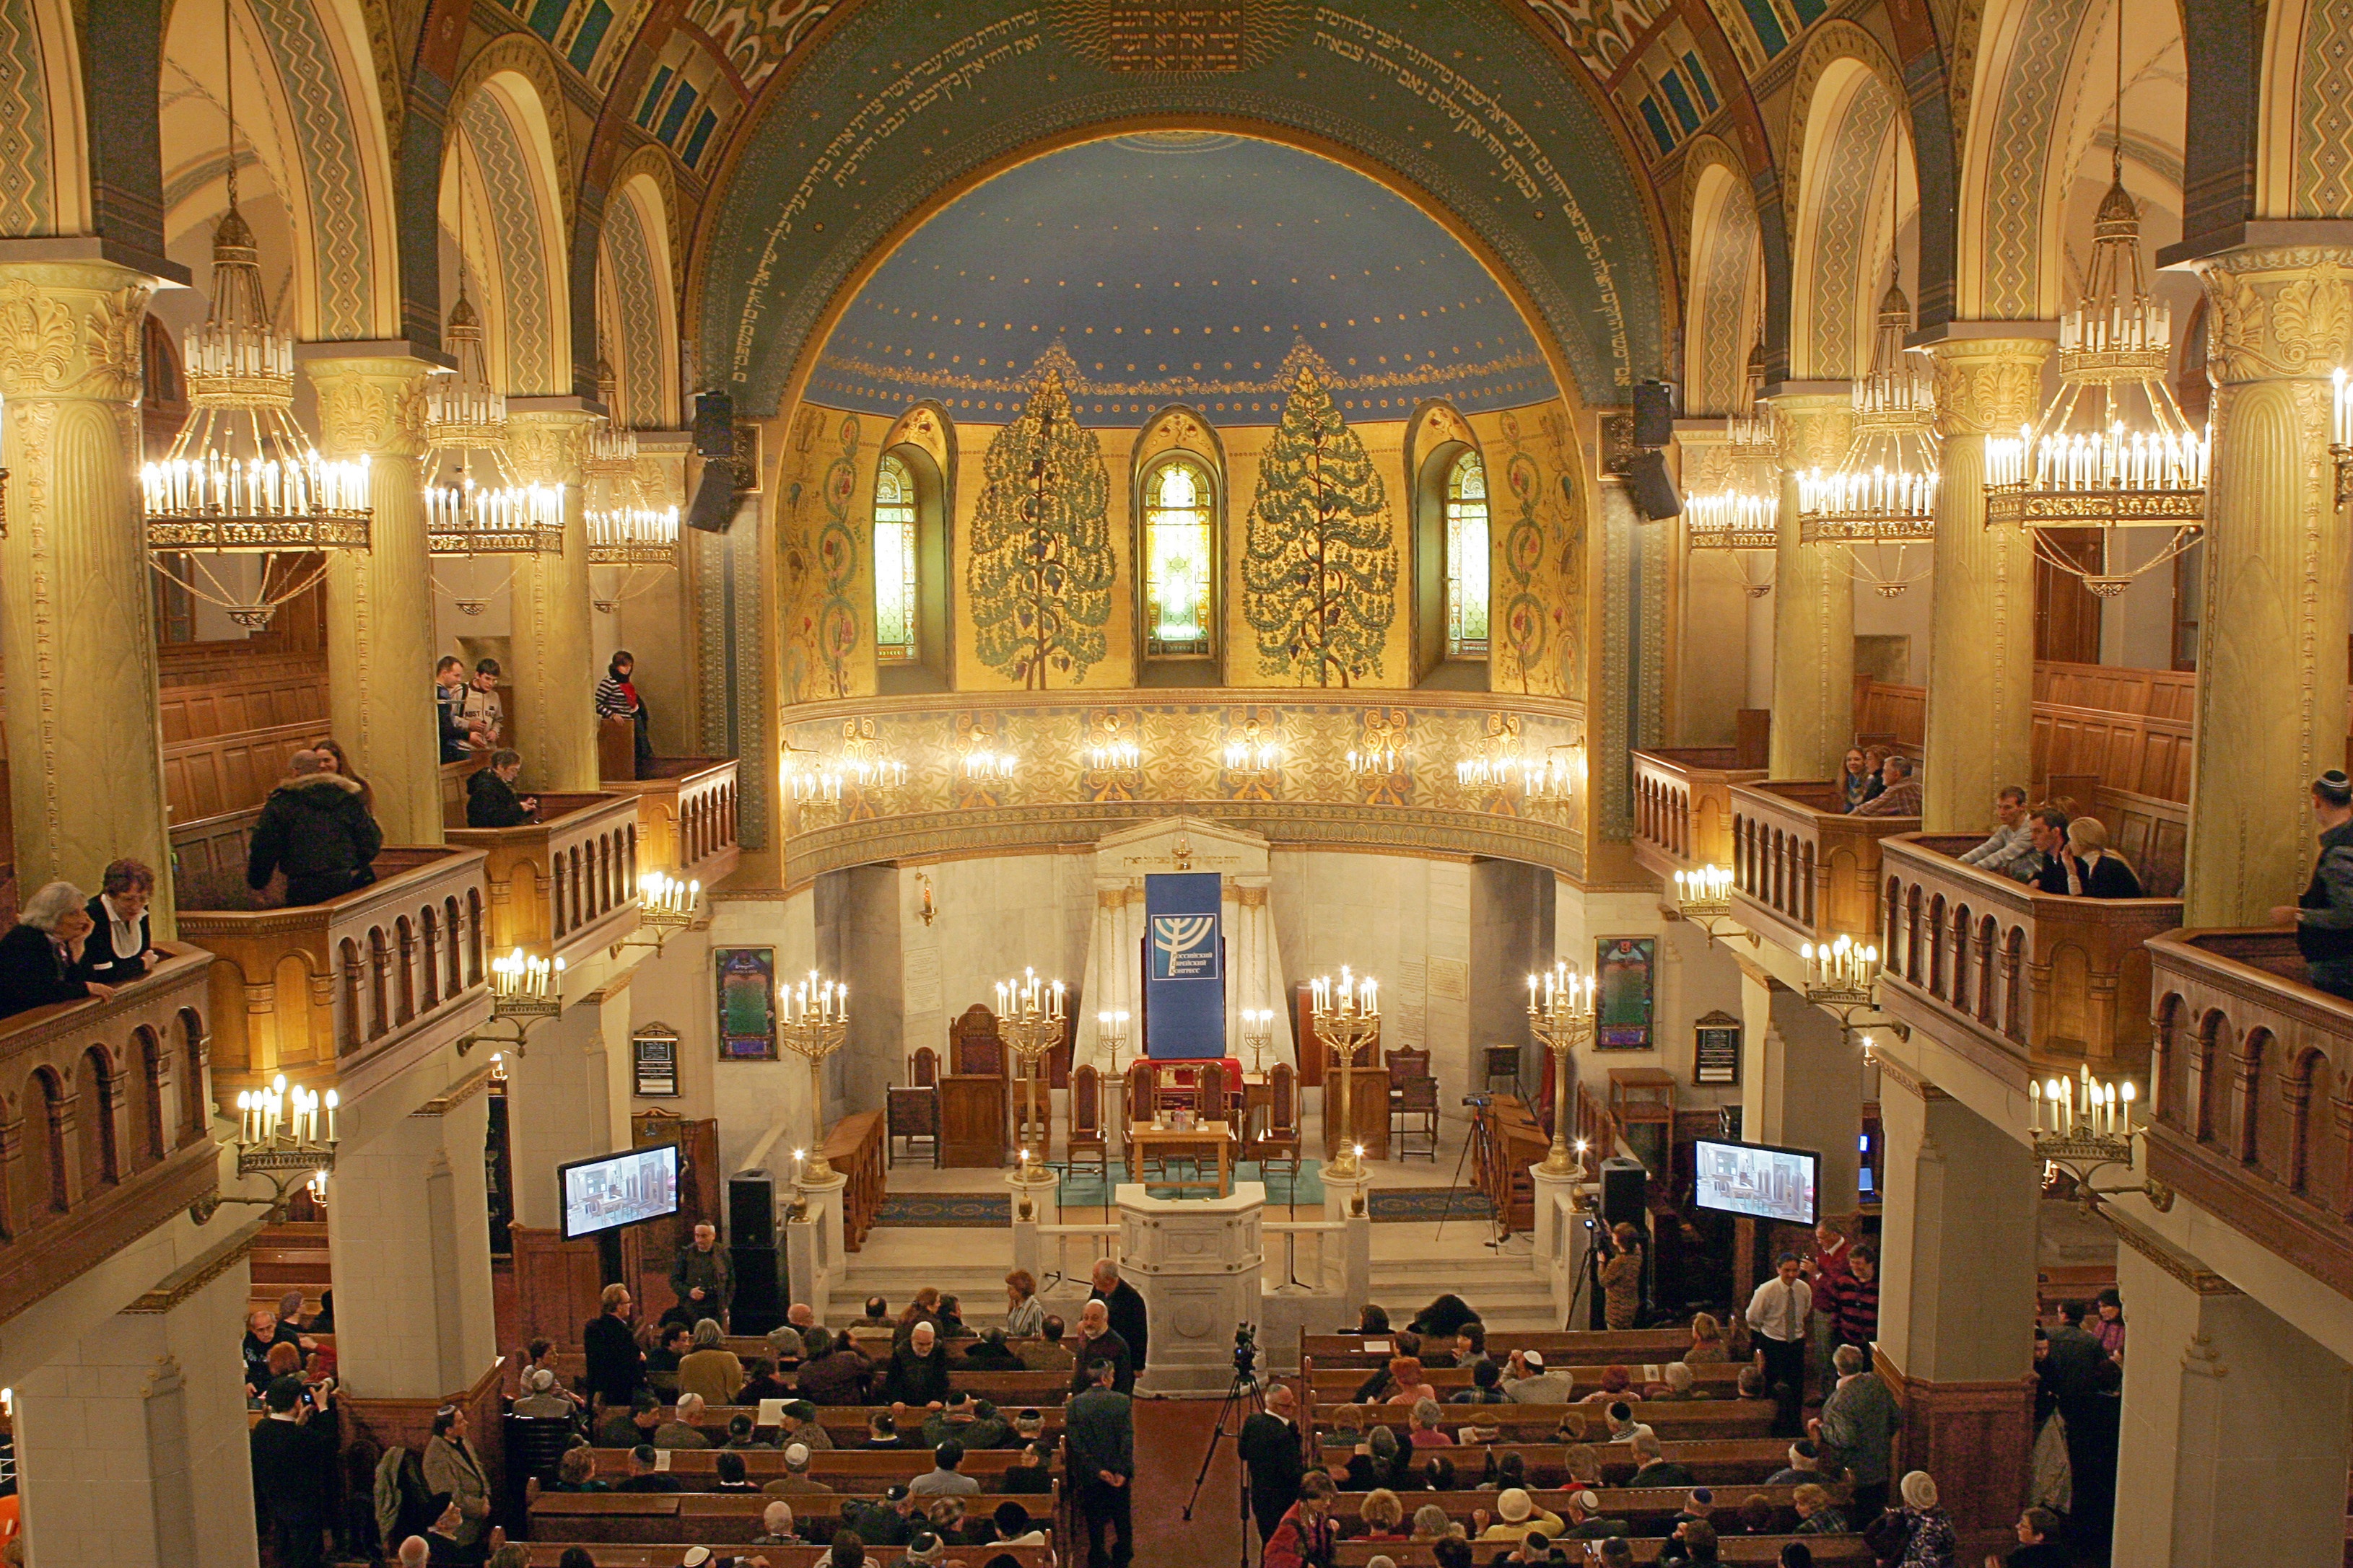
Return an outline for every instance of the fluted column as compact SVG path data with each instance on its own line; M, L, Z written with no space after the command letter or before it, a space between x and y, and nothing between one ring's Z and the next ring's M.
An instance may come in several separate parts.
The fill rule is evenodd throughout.
M593 689L600 673L594 658L592 590L584 514L583 439L593 416L577 397L510 398L510 452L522 482L565 486L565 537L562 555L521 557L512 583L512 679L521 712L515 728L528 786L547 791L594 791L600 785Z
M2003 786L2030 787L2034 648L2034 548L2030 533L2013 525L1989 530L1985 521L1985 454L1988 437L2015 433L2039 407L2042 365L2052 343L2034 338L1952 338L1933 344L1937 416L1942 449L1933 552L1935 591L1926 722L1923 827L1936 833L1978 828L1990 819L1992 795Z
M2185 925L2211 926L2260 923L2269 907L2291 900L2309 866L2313 839L2306 782L2346 760L2348 539L2335 507L2329 443L2331 372L2345 362L2353 331L2353 247L2271 245L2226 252L2199 262L2209 296L2213 447L2205 538L2190 828L2185 872Z
M322 453L332 458L366 457L371 462L371 548L366 553L343 552L331 559L326 584L332 731L374 789L375 815L389 844L432 845L442 843L438 742L430 690L436 643L419 461L423 453L423 387L434 366L406 353L406 344L380 355L348 353L358 345L335 344L305 365L317 391Z
M5 397L5 460L10 473L6 536L0 548L0 649L8 685L5 715L16 877L25 890L60 878L93 889L105 864L120 856L138 857L169 878L168 816L162 771L153 595L137 485L141 334L151 279L112 262L0 260L0 397ZM166 887L155 900L156 936L168 935L172 906Z
M1832 468L1844 458L1852 431L1852 395L1844 392L1783 394L1773 398L1782 473L1774 603L1774 658L1769 765L1772 777L1782 779L1835 779L1852 735L1853 619L1852 581L1837 565L1828 549L1800 542L1797 474L1814 468Z

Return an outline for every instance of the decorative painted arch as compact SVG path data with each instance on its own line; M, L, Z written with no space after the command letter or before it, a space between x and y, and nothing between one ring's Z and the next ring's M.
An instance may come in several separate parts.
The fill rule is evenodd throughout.
M1799 378L1845 379L1863 374L1874 310L1888 279L1883 261L1893 249L1886 181L1901 182L1908 172L1900 97L1889 90L1883 70L1886 61L1852 54L1831 54L1811 75L1801 71L1791 135L1802 139L1794 236L1788 370Z
M80 57L68 0L0 0L0 237L19 237L85 232L90 226L89 150L86 138Z
M1689 205L1689 279L1684 330L1686 407L1694 416L1727 414L1736 406L1743 391L1750 351L1758 342L1764 301L1764 266L1756 208L1745 179L1727 157L1715 157L1685 176L1693 195Z
M564 258L563 195L549 115L534 84L517 72L501 71L484 76L464 99L454 118L462 133L456 141L465 162L469 258L484 258L473 272L493 380L511 395L554 395L572 392L575 384L568 275ZM444 226L455 228L456 164L444 166ZM454 279L444 285L454 299Z
M610 412L617 422L637 428L673 427L680 420L676 310L663 192L651 177L640 174L615 191L607 203L599 242L599 349L615 375L618 406Z
M2211 75L2235 77L2225 89L2254 111L2254 215L2269 218L2329 218L2353 216L2353 123L2348 123L2344 106L2353 94L2353 18L2343 6L2320 0L2276 0L2267 8L2259 54L2261 75L2252 80L2219 66ZM2246 126L2216 125L2203 114L2192 127L2193 153L2189 175L2193 187L2201 163L2220 163L2245 153ZM2184 19L2192 47L2234 47L2233 58L2245 58L2249 40L2242 31L2232 37L2230 8L2192 5ZM2210 126L2216 133L2208 141L2198 134Z

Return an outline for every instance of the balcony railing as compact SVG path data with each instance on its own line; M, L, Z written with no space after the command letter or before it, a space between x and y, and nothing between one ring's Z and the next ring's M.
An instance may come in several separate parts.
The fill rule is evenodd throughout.
M1880 844L1883 942L1882 1005L1891 1015L1957 1047L1981 1047L2013 1059L2025 1054L2039 1074L2071 1076L2086 1064L2096 1077L2146 1079L2149 1050L2150 961L2145 942L2179 924L2182 906L2179 899L2096 900L2045 894L2005 875L1984 872L1954 858L1982 841L1981 837L1912 835L1889 837Z
M2253 1238L2342 1294L2353 1294L2353 1100L2342 1097L2343 1076L2353 1068L2353 1004L2306 985L2293 932L2285 930L2177 931L2151 941L2154 995L2153 1122L2148 1142L2147 1172L2241 1234Z
M190 946L161 944L170 957L108 999L59 1004L0 1019L0 1079L18 1118L0 1146L0 1319L9 1318L151 1230L216 1186L219 1159L211 1134L206 1066L208 959Z
M542 794L539 822L509 828L448 828L449 842L487 853L490 941L494 953L521 947L541 957L563 956L574 963L598 947L618 942L637 927L639 856L638 802L633 795Z
M1736 748L1727 747L1658 749L1634 752L1634 847L1636 858L1644 868L1671 881L1674 870L1732 863L1731 786L1764 780L1767 770L1736 768Z
M1804 942L1832 942L1841 934L1862 940L1879 930L1878 892L1881 839L1918 830L1917 816L1853 816L1838 811L1839 785L1828 781L1764 781L1731 786L1736 917L1744 925L1792 948Z
M215 1089L227 1100L240 1089L260 1087L280 1072L312 1089L341 1083L349 1095L353 1076L396 1070L488 1014L486 920L491 895L483 851L466 847L395 847L379 853L376 882L319 906L179 910L179 933L210 951Z
M638 801L638 859L644 868L711 885L733 870L741 855L737 827L737 761L731 758L656 758L636 780L606 780L602 786L607 793L634 795Z

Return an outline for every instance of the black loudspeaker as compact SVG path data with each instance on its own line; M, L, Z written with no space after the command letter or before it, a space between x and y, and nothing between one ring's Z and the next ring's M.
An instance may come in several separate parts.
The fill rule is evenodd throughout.
M1677 391L1673 384L1661 381L1645 381L1635 385L1633 405L1636 445L1644 447L1662 447L1672 438Z
M733 398L725 393L707 392L696 395L693 425L694 450L698 456L707 458L733 458L735 448Z
M773 1248L776 1246L774 1182L764 1169L749 1169L728 1178L728 1237L734 1247Z
M711 532L724 532L731 526L739 504L734 484L735 473L733 462L723 458L707 461L684 520L689 527Z
M776 1247L737 1245L730 1249L736 1286L730 1309L729 1328L733 1334L751 1336L764 1335L785 1321L787 1289L783 1256Z
M1622 1156L1613 1156L1602 1161L1600 1171L1600 1207L1603 1223L1612 1227L1620 1223L1630 1223L1640 1228L1645 1227L1647 1172L1640 1161Z
M1647 521L1656 521L1678 516L1682 509L1682 502L1668 474L1662 454L1654 450L1642 450L1636 455L1626 478L1635 507Z

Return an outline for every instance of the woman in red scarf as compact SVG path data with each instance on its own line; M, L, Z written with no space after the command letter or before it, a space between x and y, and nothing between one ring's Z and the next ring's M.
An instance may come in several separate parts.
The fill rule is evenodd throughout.
M1337 1530L1329 1514L1335 1489L1329 1474L1319 1470L1308 1473L1301 1482L1299 1500L1283 1514L1273 1535L1266 1541L1260 1568L1327 1568L1333 1560Z

